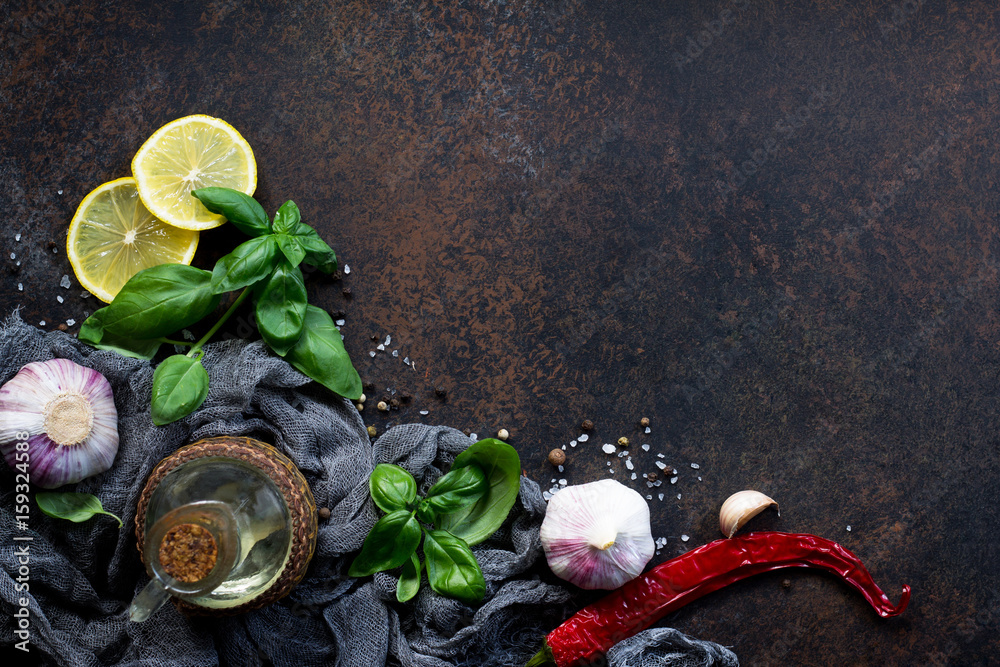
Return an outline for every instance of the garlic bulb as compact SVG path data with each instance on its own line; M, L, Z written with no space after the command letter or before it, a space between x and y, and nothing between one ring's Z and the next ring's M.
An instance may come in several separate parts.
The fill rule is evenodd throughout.
M55 359L45 362L29 363L0 389L0 449L8 465L15 469L30 471L30 481L43 488L54 488L78 481L109 469L116 455L118 448L117 412L109 383L100 373L65 359Z
M540 530L540 536L549 567L558 576L584 589L613 589L638 576L654 554L654 543L650 528L650 512L647 504L640 494L614 480L606 479L586 484L566 487L552 497Z
M729 538L752 518L767 508L773 506L777 509L778 505L774 500L762 493L752 490L744 490L731 495L724 503L720 511L720 529L725 536Z

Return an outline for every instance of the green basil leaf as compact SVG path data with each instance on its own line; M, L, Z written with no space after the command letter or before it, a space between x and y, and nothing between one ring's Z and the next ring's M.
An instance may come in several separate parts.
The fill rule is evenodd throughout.
M282 262L267 280L257 298L255 312L256 322L264 340L277 354L284 356L298 340L302 332L307 304L307 296L303 275L300 269L291 267L287 262Z
M213 293L219 294L248 286L266 278L276 268L279 258L279 250L273 235L265 235L250 240L242 244L218 261L212 273L211 286Z
M153 423L160 426L173 422L189 414L202 404L207 396L209 387L209 377L200 360L182 355L174 355L163 361L154 372L152 387L151 414Z
M92 314L81 326L78 339L98 349L114 351L126 356L142 359L151 359L157 352L161 344L158 340L139 340L119 337L104 331L101 315L103 308Z
M416 499L417 486L413 476L406 470L398 466L390 464L378 464L370 476L370 493L376 505L383 511L388 513L404 509L409 509L409 505Z
M472 545L478 544L490 536L503 524L519 493L521 467L517 451L505 442L490 438L477 442L457 456L451 470L477 464L485 474L490 488L476 503L452 513L439 515L436 526L448 531Z
M454 512L477 501L485 494L489 487L485 474L476 464L458 468L454 468L436 482L426 494L427 504L438 514L445 514Z
M269 234L271 230L267 214L261 205L250 196L244 193L230 188L218 187L207 187L190 192L211 212L222 215L242 232L253 237Z
M436 514L429 504L426 498L421 498L417 506L416 513L418 520L426 524L433 525L436 520Z
M324 273L331 274L337 270L337 260L334 252L312 227L300 222L292 232L295 237L305 252L304 262L319 269Z
M301 218L300 212L294 201L288 200L278 210L274 218L272 227L275 233L283 233L287 234L292 233L300 222Z
M218 304L219 298L211 292L211 274L206 271L182 264L161 264L141 271L135 275L124 285L110 305L98 311L105 335L109 333L120 338L145 339L157 338L194 324L213 311Z
M332 319L325 311L312 305L307 305L304 324L301 336L291 350L285 355L285 359L301 372L340 395L356 401L362 393L361 380L344 347L339 330L335 327Z
M444 530L434 530L425 532L424 543L424 552L429 581L432 589L440 595L457 599L470 603L477 602L482 599L485 593L485 581L481 570L468 545L461 539Z
M120 529L123 524L121 519L115 515L104 510L101 501L95 496L90 494L71 492L58 493L52 492L36 492L35 497L36 503L41 511L50 517L63 519L78 523L85 521L100 513L117 519Z
M275 235L275 239L281 252L291 265L291 266L296 267L305 259L306 253L297 239L297 238L288 234L281 233Z
M409 561L403 564L403 569L397 584L397 590L396 595L399 602L404 603L410 600L416 595L420 588L422 564L415 552L410 557Z
M365 540L360 553L351 564L348 575L352 577L361 577L398 567L404 564L416 550L420 543L421 531L419 524L408 510L400 510L388 514L376 523Z

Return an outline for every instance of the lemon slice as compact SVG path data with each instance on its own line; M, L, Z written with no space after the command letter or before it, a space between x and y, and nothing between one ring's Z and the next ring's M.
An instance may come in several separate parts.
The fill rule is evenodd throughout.
M251 146L233 127L224 121L205 115L192 115L172 121L160 128L142 145L132 161L132 169L142 201L153 215L168 224L185 229L201 231L219 226L225 222L225 217L210 212L190 192L196 189L213 186L233 188L251 196L256 186L256 165Z
M110 302L129 278L145 268L165 263L177 263L190 264L198 245L199 233L170 226L156 219L141 202L134 178L121 178L101 185L84 198L70 224L67 239L67 254L77 279L86 289L105 302Z

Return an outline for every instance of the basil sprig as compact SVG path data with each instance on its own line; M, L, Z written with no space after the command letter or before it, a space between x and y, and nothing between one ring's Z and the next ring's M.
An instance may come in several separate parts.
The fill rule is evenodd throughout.
M479 542L497 530L505 520L517 496L519 488L520 461L515 449L499 440L485 439L473 445L457 458L450 471L437 480L424 497L418 497L416 481L408 471L393 464L378 464L369 479L370 494L376 505L387 514L375 524L349 569L349 576L360 577L401 567L397 588L397 598L401 603L412 599L420 588L422 572L425 568L431 588L438 594L471 603L481 600L485 593L485 579L467 540L456 534L460 532L448 518L459 515L472 525L466 532L477 538L485 529L489 531ZM424 562L416 553L422 541Z
M301 263L331 274L338 267L334 252L313 229L301 221L301 213L293 201L284 202L271 222L260 204L248 195L232 189L213 187L192 192L209 210L222 215L251 238L220 259L212 272L181 264L162 264L139 272L124 285L111 304L95 312L83 324L78 338L100 349L110 349L132 357L151 359L163 343L189 347L188 353L169 356L154 372L151 396L151 418L155 425L166 425L191 413L205 401L209 392L209 376L201 361L204 345L247 298L253 296L255 318L265 343L300 371L340 395L356 400L362 394L361 380L346 351L339 331L326 311L308 304ZM198 322L216 309L224 292L243 290L208 333L194 344L165 337Z

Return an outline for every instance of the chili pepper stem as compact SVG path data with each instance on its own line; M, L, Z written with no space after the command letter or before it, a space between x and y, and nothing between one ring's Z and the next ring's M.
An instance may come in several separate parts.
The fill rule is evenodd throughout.
M546 644L524 667L557 667L551 651Z

